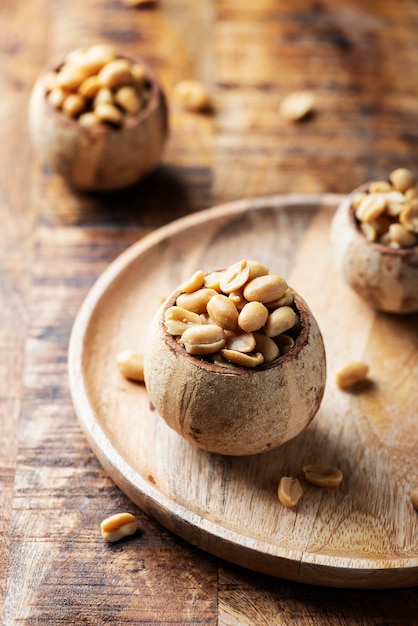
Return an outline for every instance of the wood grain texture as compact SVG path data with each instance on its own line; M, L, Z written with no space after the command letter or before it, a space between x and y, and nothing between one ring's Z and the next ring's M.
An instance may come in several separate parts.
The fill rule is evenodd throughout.
M416 588L387 592L334 591L269 578L228 564L190 546L137 509L109 479L90 450L76 420L68 389L66 363L69 334L78 309L95 279L119 253L142 236L173 219L225 200L282 192L345 192L402 164L416 170L417 84L413 79L417 54L417 4L412 0L317 2L302 0L290 3L262 0L243 3L236 0L164 0L140 9L129 9L117 0L74 1L36 0L24 3L5 0L0 4L0 430L0 612L4 626L76 623L87 624L320 624L414 624L418 599ZM177 80L196 75L214 89L215 115L201 116L170 107L171 133L160 167L141 185L114 195L75 194L50 172L41 170L28 142L27 99L39 71L73 47L106 40L146 59L160 78L169 96ZM277 105L283 95L299 86L314 88L318 101L317 114L301 126L286 125L277 117ZM133 539L111 547L103 544L98 529L102 517L121 509L131 510L139 517L142 533ZM378 351L383 331L371 332L373 350Z
M231 203L169 224L125 252L102 276L83 305L72 333L69 357L71 388L75 407L91 445L109 474L131 499L179 535L218 556L253 569L292 580L338 587L369 588L408 586L418 583L418 554L415 543L418 519L408 496L418 480L414 465L416 444L414 408L418 403L418 393L414 392L418 350L418 315L395 319L373 312L350 290L335 270L329 244L331 219L340 197L328 196L311 197L305 194ZM327 388L318 415L304 432L272 451L259 455L233 458L204 452L174 433L156 413L144 386L122 380L115 366L115 355L124 348L144 352L162 293L171 292L194 272L193 265L208 273L218 267L226 267L249 254L286 279L307 301L317 318L325 341L328 371ZM327 463L339 467L345 476L341 488L320 490L302 482L305 495L295 511L278 505L277 488L281 475L301 477L304 464ZM369 386L354 393L345 393L336 387L334 376L338 368L355 359L367 361L371 370ZM304 223L303 237L289 248L294 226ZM335 324L346 315L350 324Z

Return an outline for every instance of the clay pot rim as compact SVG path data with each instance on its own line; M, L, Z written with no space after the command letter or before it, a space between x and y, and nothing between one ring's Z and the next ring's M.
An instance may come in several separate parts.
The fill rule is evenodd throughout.
M117 54L117 59L125 59L142 65L146 72L146 77L151 88L151 92L146 107L142 109L135 115L129 116L122 126L118 127L104 124L98 124L91 126L83 125L77 120L66 116L50 104L47 99L43 82L48 73L52 71L56 72L65 64L65 57L58 61L44 68L39 76L37 81L43 89L43 101L47 112L57 120L62 126L76 129L80 132L96 136L121 132L134 128L152 114L159 105L162 99L165 106L165 96L161 86L155 74L148 64L141 59L119 52Z
M367 245L379 251L383 255L395 257L407 257L418 252L418 245L412 246L405 248L391 248L381 243L377 242L368 241L359 228L359 221L356 217L352 201L355 195L368 190L371 184L377 181L370 181L361 185L352 191L344 202L346 202L348 206L349 220L351 226L361 240Z
M164 320L164 314L167 309L175 304L178 296L182 293L181 290L177 290L170 296L166 300L161 307L159 317L159 323L164 340L170 350L180 357L185 359L197 368L218 374L233 375L249 375L273 369L291 361L299 355L304 346L308 343L310 335L310 314L309 307L301 296L291 287L290 288L294 296L294 305L299 316L301 327L293 347L285 354L276 358L272 361L252 368L231 365L230 367L216 365L213 363L197 356L191 355L179 344L175 337L168 332Z

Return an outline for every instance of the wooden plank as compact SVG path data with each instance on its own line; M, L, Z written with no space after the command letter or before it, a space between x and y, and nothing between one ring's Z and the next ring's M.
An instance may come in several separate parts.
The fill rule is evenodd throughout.
M243 4L237 0L226 0L218 3L217 19L214 34L214 53L218 61L214 67L220 113L217 119L219 136L215 158L214 193L216 200L267 194L297 192L349 192L366 180L381 177L399 165L417 169L416 140L414 112L418 89L406 78L414 74L418 43L413 35L418 25L417 4L411 1L402 4L406 12L398 12L392 2L346 2L337 6L331 1L315 3L301 1L287 5L270 0ZM278 104L290 91L309 88L316 97L315 114L301 124L289 123L279 117ZM405 24L407 14L410 28Z

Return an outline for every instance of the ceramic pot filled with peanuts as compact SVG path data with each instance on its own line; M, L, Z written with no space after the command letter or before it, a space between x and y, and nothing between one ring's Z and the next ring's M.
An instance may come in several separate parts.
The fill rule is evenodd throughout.
M412 313L418 311L418 183L412 172L404 168L399 168L390 173L388 180L373 181L358 188L343 201L336 211L332 222L331 237L338 269L348 284L371 306L376 310L393 313Z
M69 185L82 190L104 191L117 189L133 185L153 170L159 161L167 134L167 109L164 94L155 76L142 62L119 54L112 45L98 44L72 51L55 67L42 73L37 80L32 91L29 106L29 123L32 142L42 164L61 175Z
M145 384L152 404L169 426L188 441L207 451L228 455L252 455L272 449L299 434L311 421L318 410L324 393L326 374L326 356L320 329L306 302L286 282L280 275L270 273L267 267L256 261L241 260L224 270L209 273L197 272L164 302L151 324L144 360Z

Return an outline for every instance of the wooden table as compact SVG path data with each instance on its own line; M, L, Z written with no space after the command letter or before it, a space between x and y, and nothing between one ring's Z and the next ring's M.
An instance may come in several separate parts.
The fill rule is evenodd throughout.
M365 591L330 589L299 584L251 572L206 554L170 533L132 504L109 479L88 446L73 410L67 376L67 348L72 325L81 303L97 277L128 246L165 223L220 202L268 194L347 192L368 179L381 177L400 165L418 171L418 6L414 0L376 0L312 1L168 0L134 9L117 0L3 2L0 6L0 481L0 606L5 626L20 624L269 624L373 624L408 625L417 622L418 595L416 589ZM98 41L108 41L147 60L159 77L169 98L171 132L160 167L146 180L132 189L106 195L75 193L50 171L42 171L30 146L26 121L28 98L33 82L43 67L71 49ZM170 96L176 82L193 76L207 83L216 104L213 115L188 113L171 105ZM134 540L109 547L100 537L100 520L118 510L129 510L138 517L142 532ZM290 124L278 116L278 103L290 90L311 89L316 95L316 113L304 123Z

